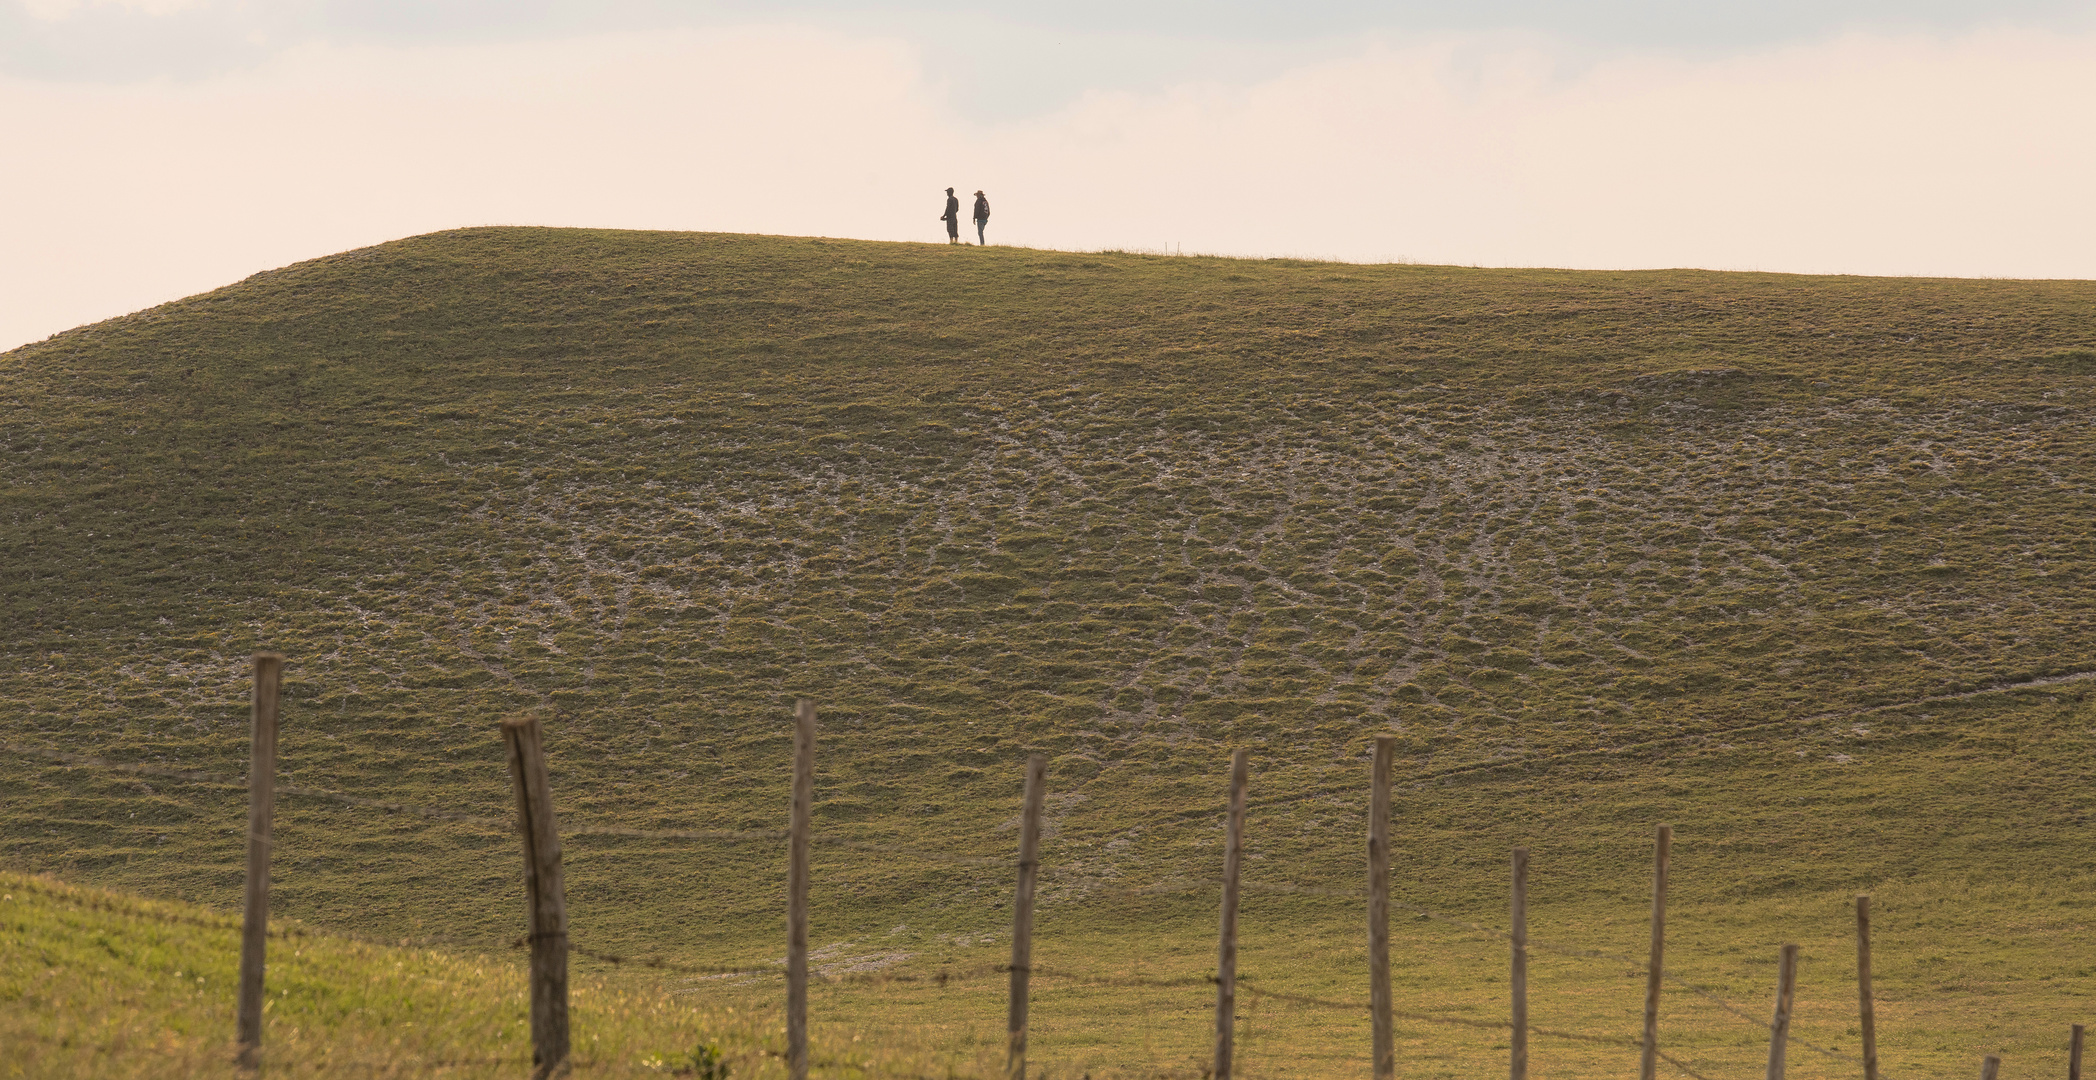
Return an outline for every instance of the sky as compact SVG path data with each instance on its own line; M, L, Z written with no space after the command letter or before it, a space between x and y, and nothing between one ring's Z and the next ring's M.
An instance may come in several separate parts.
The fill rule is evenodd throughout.
M1108 248L1497 266L1674 267L1903 275L2096 278L2096 0L1771 0L1724 4L1646 0L1203 0L879 3L868 0L0 0L0 349L232 282L264 269L422 232L478 224L541 224L941 241L943 187L990 193L992 242L1077 250Z

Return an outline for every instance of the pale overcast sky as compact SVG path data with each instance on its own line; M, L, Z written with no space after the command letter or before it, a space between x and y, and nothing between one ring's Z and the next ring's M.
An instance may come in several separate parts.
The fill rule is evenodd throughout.
M1722 4L1613 0L1301 0L1291 4L1183 0L880 4L817 0L760 3L243 0L0 0L0 348L208 288L284 263L432 229L493 222L743 231L937 241L940 188L991 191L994 241L1066 248L1116 247L1497 265L1678 266L1895 274L2096 277L2096 2L1828 0Z

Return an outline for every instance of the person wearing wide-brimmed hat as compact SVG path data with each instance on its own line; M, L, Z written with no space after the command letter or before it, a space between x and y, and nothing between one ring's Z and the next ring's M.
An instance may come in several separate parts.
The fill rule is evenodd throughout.
M960 244L958 228L959 200L954 194L955 189L950 187L946 190L945 210L939 219L945 223L950 244Z
M973 219L978 231L979 244L986 246L984 235L986 224L990 216L990 207L985 194L981 189L974 193Z

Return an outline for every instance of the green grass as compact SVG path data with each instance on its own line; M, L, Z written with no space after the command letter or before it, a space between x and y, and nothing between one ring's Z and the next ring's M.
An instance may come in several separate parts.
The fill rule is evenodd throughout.
M193 905L157 902L0 871L0 1063L0 1077L237 1076L232 1035L239 921ZM262 1066L268 1075L515 1076L527 1071L530 1059L526 1005L517 964L350 940L292 925L279 927L270 945ZM763 1054L748 1028L729 1016L665 995L585 976L573 989L576 1054L586 1072L601 1075L654 1075L650 1065L707 1042L724 1045L733 1066Z
M1846 898L1879 896L1889 1075L1962 1070L1995 1047L2034 1076L2096 989L2082 939L2096 870L2091 763L2096 499L2096 284L1496 270L1058 253L719 235L485 228L415 238L296 266L0 356L0 719L9 742L236 777L246 762L244 657L265 646L289 655L282 773L292 783L500 818L508 803L496 719L541 708L565 825L765 830L781 823L791 699L822 703L818 825L830 837L969 855L1007 855L1023 754L1050 753L1054 797L1041 962L1119 978L1135 964L1196 978L1210 961L1221 788L1230 746L1254 752L1251 880L1344 889L1357 884L1370 736L1400 736L1397 861L1404 900L1499 925L1507 848L1535 849L1538 936L1635 954L1652 823L1678 828L1680 968L1762 1014L1778 941L1806 943L1807 1038L1847 1046ZM289 795L280 807L277 910L308 925L498 955L522 919L513 836ZM0 857L15 869L232 911L238 904L241 792L0 754ZM783 874L777 845L591 837L567 845L577 943L707 965L776 959ZM818 861L816 942L918 977L994 964L1010 884L998 871L829 847ZM1036 1057L1060 1073L1195 1072L1207 1038L1204 990L1045 984ZM1001 1001L992 974L947 982L836 982L817 1005L911 1070L994 1071ZM1291 993L1358 998L1359 919L1347 900L1265 892L1247 901L1247 972ZM1328 1076L1360 1067L1359 1016L1266 1000L1248 1018L1254 1072ZM1505 966L1496 946L1407 922L1421 958L1399 1002L1495 1017ZM1538 1024L1631 1035L1640 989L1618 964L1539 972ZM1488 1030L1420 1030L1408 1075L1470 1075L1503 1067ZM1752 1070L1752 1028L1682 1000L1681 1043L1720 1073ZM750 1011L777 997L771 983L617 976ZM1622 1051L1538 1040L1539 1071L1620 1073Z

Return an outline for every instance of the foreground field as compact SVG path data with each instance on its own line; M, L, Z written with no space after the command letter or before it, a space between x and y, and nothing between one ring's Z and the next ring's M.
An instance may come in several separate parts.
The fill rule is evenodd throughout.
M138 1077L235 1076L232 1040L238 921L193 905L157 902L10 873L0 873L0 1048L0 1077ZM291 926L272 941L263 1066L265 1075L475 1076L518 1075L529 1067L525 1004L514 966L420 950L353 942ZM719 1021L658 994L639 994L584 978L576 993L578 1045L593 1071L644 1072L643 1059L692 1050Z
M229 1076L237 922L206 910L1 873L0 1077ZM1897 885L1878 891L1879 1025L1885 1076L1959 1075L1984 1051L2006 1055L2008 1076L2058 1075L2066 1047L2062 1018L2090 1010L2087 881L2057 893L1987 885ZM264 1075L516 1076L528 1066L522 970L513 960L344 940L294 924L273 941ZM1773 948L1745 945L1795 939L1805 947L1791 1076L1851 1077L1859 1068L1845 897L1809 895L1778 900L1694 901L1675 912L1673 982L1661 999L1669 1075L1758 1076L1767 1036L1758 1026L1773 978ZM1041 943L1032 1060L1041 1076L1200 1077L1213 1013L1207 936L1156 895L1121 902L1112 931L1050 926ZM813 1026L816 1073L837 1076L1000 1076L1005 978L993 970L1003 943L917 937L901 927L875 941L834 942L819 952ZM1368 1070L1360 927L1332 901L1254 891L1247 928L1239 1058L1245 1076L1357 1076ZM734 1076L781 1078L781 985L776 975L692 976L579 960L573 1001L579 1075L672 1074L710 1046ZM1565 901L1547 874L1539 879L1533 968L1536 1075L1622 1075L1634 1069L1642 971L1628 956L1641 944L1642 916L1635 902ZM1506 1060L1504 943L1446 917L1398 920L1395 957L1401 1076L1453 1077L1497 1074ZM1980 932L1972 912L2017 913ZM1684 870L1707 870L1690 843Z
M1778 941L1806 942L1816 1009L1838 1009L1847 898L1877 893L1888 943L1888 1069L1964 1071L1990 1045L2034 1063L2096 990L2082 934L2096 861L2089 691L2095 656L2096 285L1313 265L699 235L492 228L434 235L314 261L0 357L1 855L12 868L228 911L238 900L246 654L265 646L288 654L284 781L445 812L433 818L293 792L281 808L278 909L309 927L430 943L461 965L507 955L522 910L496 719L544 709L580 945L698 966L776 960L782 865L772 841L635 839L615 830L770 830L781 822L791 699L822 705L818 824L828 838L817 882L817 942L862 968L823 993L902 1072L976 1071L1002 999L940 972L994 965L1007 913L1003 870L907 855L1008 859L1023 755L1049 752L1055 826L1042 928L1077 971L1125 981L1136 962L1191 980L1208 964L1224 760L1233 745L1253 750L1253 881L1315 891L1357 886L1370 738L1395 732L1403 751L1397 854L1406 902L1498 925L1507 848L1536 850L1539 920L1583 948L1636 952L1650 826L1671 820L1682 838L1683 970L1762 1013ZM1192 1071L1206 1037L1203 989L1044 985L1042 1059L1064 1072ZM1360 924L1345 899L1298 891L1262 893L1247 911L1255 982L1344 1001ZM1247 1016L1255 1070L1306 1076L1357 1072L1356 1013L1265 999ZM1608 965L1539 975L1538 1023L1627 1038L1635 981ZM1489 1012L1504 978L1493 945L1421 938L1414 1002ZM1682 999L1681 1044L1719 1073L1749 1070L1751 1028ZM1491 1032L1440 1024L1407 1062L1415 1076L1497 1070ZM618 970L619 986L760 1010L766 986ZM1538 1070L1614 1076L1613 1047L1538 1044ZM1808 1017L1823 1045L1854 1041L1832 1011ZM161 770L114 772L54 753Z

